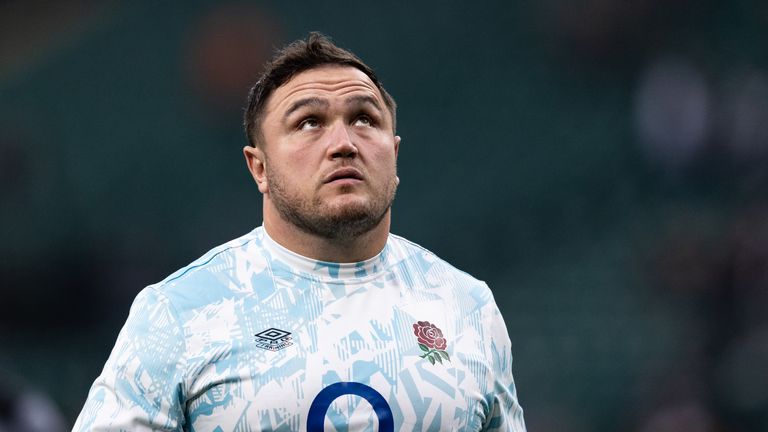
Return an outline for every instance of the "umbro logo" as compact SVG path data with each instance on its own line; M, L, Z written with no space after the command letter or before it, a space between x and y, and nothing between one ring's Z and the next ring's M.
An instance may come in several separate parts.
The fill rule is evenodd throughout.
M255 335L257 347L272 351L277 351L293 345L291 333L286 331L275 328L269 328Z

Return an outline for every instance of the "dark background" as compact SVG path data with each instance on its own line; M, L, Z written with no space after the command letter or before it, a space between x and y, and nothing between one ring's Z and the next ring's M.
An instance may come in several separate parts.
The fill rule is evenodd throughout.
M768 4L759 1L671 0L570 0L458 2L424 1L401 2L49 1L0 1L0 381L11 395L32 389L47 395L66 423L72 424L107 356L136 293L216 246L261 224L261 198L246 169L241 150L246 141L239 125L247 90L275 48L318 29L372 65L398 104L400 190L393 209L393 231L422 245L491 285L513 341L514 373L530 431L768 431L768 207Z

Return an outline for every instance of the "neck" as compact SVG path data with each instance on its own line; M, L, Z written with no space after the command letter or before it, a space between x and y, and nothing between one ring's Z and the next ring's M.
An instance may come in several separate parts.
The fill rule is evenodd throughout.
M323 237L306 232L281 218L274 208L270 206L264 206L264 227L271 238L279 244L289 250L303 256L321 261L340 263L360 262L373 257L379 253L385 246L388 238L390 226L390 212L389 210L379 224L369 231L352 238L337 239Z

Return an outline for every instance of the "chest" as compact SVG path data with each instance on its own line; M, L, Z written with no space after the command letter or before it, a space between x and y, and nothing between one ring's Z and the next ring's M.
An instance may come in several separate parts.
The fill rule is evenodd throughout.
M247 430L262 431L347 430L351 431L398 430L479 430L487 414L487 383L491 377L482 342L465 322L473 317L455 315L451 298L415 299L371 290L336 299L309 292L294 294L294 300L270 305L235 302L214 313L199 326L190 321L185 332L192 338L204 339L191 343L190 361L195 364L185 382L187 427L191 430Z

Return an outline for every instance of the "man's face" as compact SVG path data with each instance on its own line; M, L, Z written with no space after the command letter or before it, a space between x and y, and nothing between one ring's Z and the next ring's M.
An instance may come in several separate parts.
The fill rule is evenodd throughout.
M376 227L388 213L397 188L396 159L400 138L393 135L392 118L379 91L367 75L355 68L342 66L323 66L302 72L274 91L267 102L262 127L263 174L258 182L267 206L273 206L280 218L308 233L327 238L339 239L352 238Z

